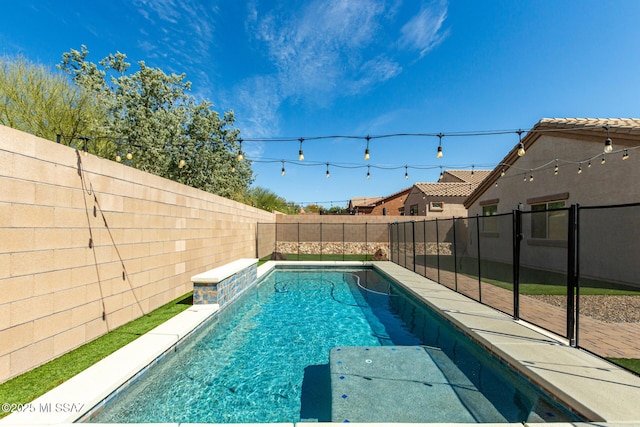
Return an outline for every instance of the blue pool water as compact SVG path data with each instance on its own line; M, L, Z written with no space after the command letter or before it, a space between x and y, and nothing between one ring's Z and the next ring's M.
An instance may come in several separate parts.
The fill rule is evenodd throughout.
M369 422L399 421L414 422L505 422L574 420L574 416L544 396L533 386L484 353L465 336L373 270L342 270L276 269L218 314L204 327L96 413L91 422L149 423L153 422L216 423L295 422L303 420ZM408 406L400 412L398 404L387 405L394 400Z

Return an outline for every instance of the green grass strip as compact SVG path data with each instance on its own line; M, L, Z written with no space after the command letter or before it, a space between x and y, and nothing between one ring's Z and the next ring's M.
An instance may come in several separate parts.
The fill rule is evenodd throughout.
M285 254L286 260L289 261L372 261L372 254L300 254ZM271 256L270 255L259 260L259 265L270 260Z
M28 403L64 382L149 331L188 308L192 305L192 292L191 292L143 316L117 328L110 332L74 350L19 376L0 384L0 403L21 404ZM0 419L10 414L0 410Z
M520 294L525 295L567 295L567 289L566 285L555 285L535 283L520 283ZM592 287L580 286L580 295L613 295L636 296L640 295L640 292L636 291L617 289L602 287ZM508 282L485 278L483 276L482 281L508 290L513 291L513 284ZM477 277L473 276L466 276L473 278L477 280Z
M640 375L640 359L613 358L607 358L611 361L639 375Z

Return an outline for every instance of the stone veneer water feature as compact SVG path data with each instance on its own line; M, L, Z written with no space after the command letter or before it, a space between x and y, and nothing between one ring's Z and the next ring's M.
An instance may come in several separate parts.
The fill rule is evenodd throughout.
M191 281L194 283L193 304L217 304L221 307L228 303L257 280L257 258L244 258L191 277Z

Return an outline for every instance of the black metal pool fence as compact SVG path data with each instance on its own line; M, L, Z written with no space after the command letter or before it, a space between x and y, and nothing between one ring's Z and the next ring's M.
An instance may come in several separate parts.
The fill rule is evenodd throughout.
M402 266L480 302L564 337L573 345L601 355L598 343L609 328L615 329L623 324L638 342L640 338L640 324L632 308L625 309L625 298L640 299L640 203L624 205L583 207L576 204L566 208L529 211L515 210L510 213L488 216L400 222L389 224L390 260ZM594 310L593 304L583 309L580 304L593 297L602 298L594 301L601 306ZM610 349L605 356L614 358L616 349ZM605 307L613 301L615 308ZM640 352L633 357L640 358Z
M256 245L258 258L275 258L291 260L356 260L389 259L389 228L388 223L258 223Z
M640 342L640 314L634 304L640 297L640 203L623 205L586 207L575 205L566 208L528 211L518 210L499 215L386 223L259 223L257 229L257 258L299 260L389 260L480 302L564 337L572 344L606 357L640 358L640 345L617 345L626 336L627 342Z

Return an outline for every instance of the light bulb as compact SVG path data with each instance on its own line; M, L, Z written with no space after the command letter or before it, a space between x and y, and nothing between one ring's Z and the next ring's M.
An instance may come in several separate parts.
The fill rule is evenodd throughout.
M532 182L533 182L534 178L532 174L531 174L529 178L529 181Z
M554 175L558 175L559 168L557 164L556 163L554 170Z
M628 151L626 148L623 152L622 160L623 158L623 160L627 160L629 156Z
M524 156L526 152L524 147L523 143L519 143L519 145L517 153L520 157Z
M181 159L178 164L178 166L181 170L185 165L186 164L185 160Z
M612 145L612 141L611 138L607 138L605 141L605 145L604 150L605 153L611 153L613 149Z
M369 160L370 158L370 153L369 148L366 148L365 152L364 157L365 160Z
M131 160L133 156L131 152L128 152L126 155L126 159Z
M235 173L236 171L235 165L232 165L231 170L232 173Z
M300 161L303 161L304 160L304 156L303 151L301 148L299 151L299 155L298 157Z
M240 150L237 155L237 159L238 161L242 161L244 157L243 158L243 154Z
M330 178L330 173L328 169L326 172L326 177L327 179Z
M120 155L116 155L117 156L115 158L116 162L121 162L122 160L122 159Z
M282 167L281 172L281 176L285 176L286 172L284 167Z
M503 177L505 176L505 170L506 169L502 168L500 176Z
M438 146L437 153L437 158L441 158L443 157L443 153L442 148L441 146Z
M366 179L369 180L370 178L370 174L368 171L367 174Z

